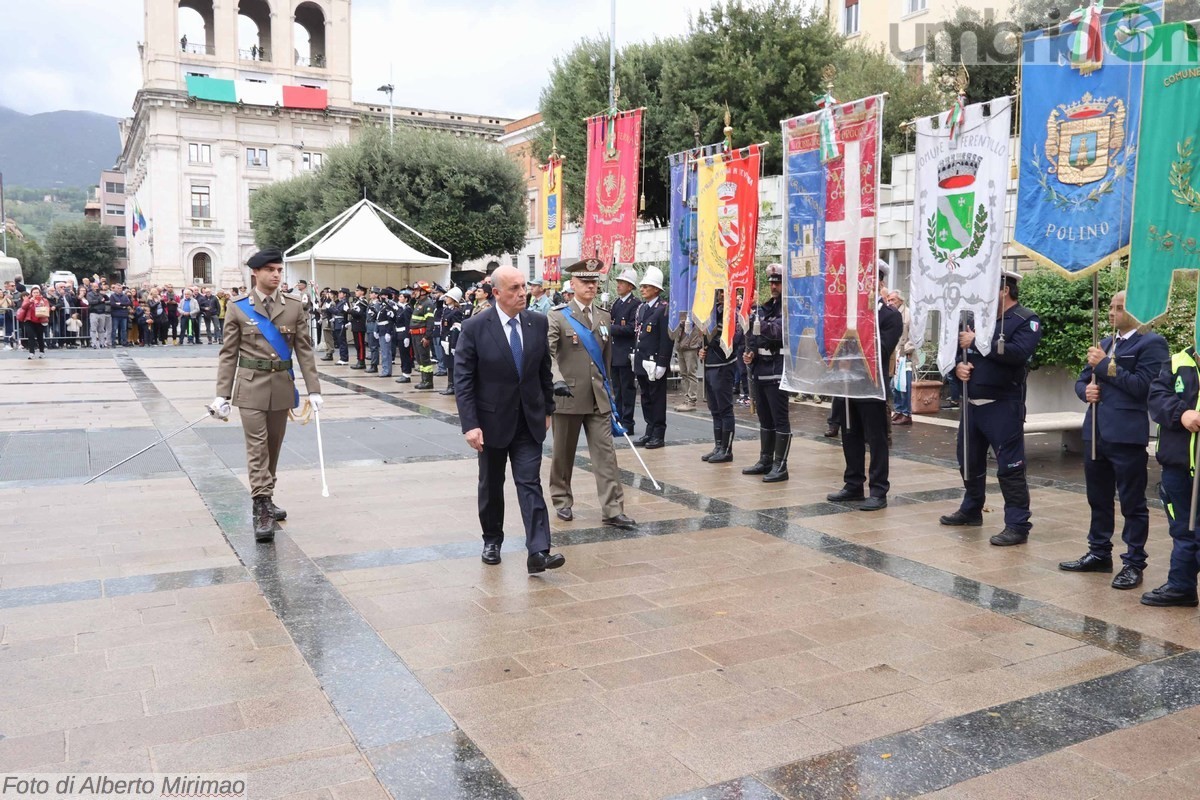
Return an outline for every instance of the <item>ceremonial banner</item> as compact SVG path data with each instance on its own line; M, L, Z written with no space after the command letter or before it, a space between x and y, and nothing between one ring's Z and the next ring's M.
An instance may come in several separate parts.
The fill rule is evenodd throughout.
M1195 173L1198 158L1196 134L1200 129L1200 72L1197 68L1197 44L1186 42L1187 23L1177 23L1156 28L1155 36L1166 38L1159 50L1169 47L1174 56L1146 64L1143 103L1144 118L1154 122L1141 127L1138 143L1139 159L1135 190L1126 308L1139 321L1148 322L1167 310L1172 278L1176 270L1200 270L1200 186Z
M783 122L786 245L784 295L785 337L784 389L794 392L881 399L887 390L878 364L877 299L877 196L883 99L882 95L831 107L831 117L821 110ZM823 164L822 143L833 158Z
M744 329L754 304L755 258L759 211L758 188L761 165L760 145L753 146L728 153L718 153L701 159L698 170L697 221L698 266L696 287L692 310L693 319L706 332L711 331L715 322L712 311L717 289L725 289L722 338L725 351L731 351L735 330L733 322L736 312Z
M911 284L911 338L918 349L923 344L930 311L940 312L938 367L944 375L952 369L958 349L958 333L963 312L973 312L978 350L989 353L996 319L1004 242L1004 212L1010 171L1009 150L1012 98L1001 98L963 108L961 136L952 138L945 114L916 120L916 194Z
M1129 51L1141 40L1137 37L1117 39L1117 32L1141 30L1147 20L1158 19L1151 6L1134 6L1135 11L1118 11L1090 21L1089 26L1066 26L1054 37L1040 32L1026 33L1023 43L1018 200L1013 240L1016 247L1038 263L1059 269L1072 278L1087 275L1124 254L1129 246L1138 131L1142 113L1143 58ZM1077 51L1086 39L1092 55L1083 59Z
M606 272L615 262L630 263L634 261L639 192L638 173L640 163L641 109L617 113L614 117L599 115L588 119L588 158L581 258L600 258Z
M674 154L669 158L670 180L670 284L668 316L670 330L675 331L691 311L694 286L696 254L691 245L694 227L695 165L688 152Z
M562 229L562 160L552 156L546 165L541 166L542 174L542 200L541 204L542 254L544 260L543 279L547 281L558 281L561 253Z

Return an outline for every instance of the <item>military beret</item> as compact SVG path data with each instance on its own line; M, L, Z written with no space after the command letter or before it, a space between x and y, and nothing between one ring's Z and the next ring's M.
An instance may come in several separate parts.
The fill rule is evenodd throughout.
M255 270L260 268L269 264L282 264L283 260L283 254L278 248L267 248L256 253L248 259L247 265L250 269Z

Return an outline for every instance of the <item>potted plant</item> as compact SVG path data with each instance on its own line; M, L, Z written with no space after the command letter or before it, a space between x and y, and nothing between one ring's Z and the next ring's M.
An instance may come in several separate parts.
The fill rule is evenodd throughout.
M930 338L917 353L912 386L911 406L913 414L936 414L940 411L942 392L944 383L938 370L936 352L937 344L936 339Z

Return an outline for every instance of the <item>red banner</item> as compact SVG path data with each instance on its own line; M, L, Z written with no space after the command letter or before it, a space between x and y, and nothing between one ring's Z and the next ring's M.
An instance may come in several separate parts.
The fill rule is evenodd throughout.
M725 295L723 343L727 352L731 352L735 329L733 323L735 311L743 330L747 328L750 315L756 302L756 278L755 263L759 206L760 150L758 144L726 155L725 180L718 188L718 225L720 241L727 249L728 288Z
M638 206L641 126L641 109L618 113L615 118L603 114L588 119L588 159L581 258L597 258L603 261L605 272L616 262L631 264L634 260Z

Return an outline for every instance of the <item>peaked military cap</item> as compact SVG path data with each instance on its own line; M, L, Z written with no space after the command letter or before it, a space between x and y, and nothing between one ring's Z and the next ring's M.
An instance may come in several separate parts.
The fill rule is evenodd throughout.
M576 262L562 269L563 274L572 277L587 281L594 280L600 280L603 264L599 259L587 259Z

